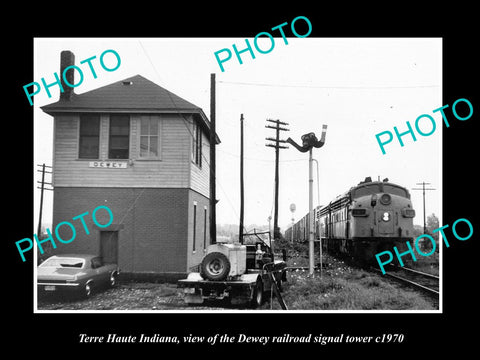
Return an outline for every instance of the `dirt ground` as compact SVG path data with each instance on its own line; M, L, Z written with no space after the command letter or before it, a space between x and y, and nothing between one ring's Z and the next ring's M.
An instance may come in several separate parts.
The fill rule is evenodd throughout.
M49 294L38 297L38 310L151 310L207 310L224 309L221 307L215 307L215 304L208 304L205 306L190 306L184 302L182 289L177 288L177 284L159 283L133 282L120 282L116 287L107 289L102 289L95 293L89 299L84 299L73 295L65 296L61 294Z
M290 310L394 310L421 309L430 310L437 309L438 305L417 292L389 282L378 275L373 274L352 267L339 260L325 256L323 278L317 273L315 279L309 278L307 271L301 270L289 271L287 275L288 281L283 285L284 289L282 296ZM116 287L97 291L88 300L73 296L66 297L59 294L46 294L49 296L39 296L37 304L38 310L121 310L129 311L146 310L151 311L171 310L175 311L180 310L200 311L205 310L252 310L246 305L231 305L225 302L214 301L197 305L189 305L184 302L183 289L177 287L176 283L160 283L125 281L120 281ZM281 310L278 301L269 293L265 293L265 302L258 310ZM289 266L306 266L307 259L300 257L289 259Z

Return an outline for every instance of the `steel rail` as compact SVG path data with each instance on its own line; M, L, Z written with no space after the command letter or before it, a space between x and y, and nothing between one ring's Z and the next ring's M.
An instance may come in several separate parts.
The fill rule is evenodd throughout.
M435 275L418 271L418 270L411 269L409 268L403 267L402 269L406 271L410 271L410 272L414 273L427 277L434 279L439 280L439 277Z
M415 282L390 273L386 273L385 275L387 275L398 280L409 284L419 288L433 294L438 295L439 295L439 291L432 289L420 284Z

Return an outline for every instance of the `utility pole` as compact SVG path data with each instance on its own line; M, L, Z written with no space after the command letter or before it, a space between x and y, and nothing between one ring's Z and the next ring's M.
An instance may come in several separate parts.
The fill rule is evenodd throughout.
M52 167L48 166L46 166L44 162L42 165L38 164L36 165L42 167L42 169L36 171L42 173L42 180L36 182L41 184L41 186L36 188L41 189L40 203L39 218L37 232L37 236L40 237L41 235L42 214L43 212L43 204L44 190L48 190L52 191L54 189L45 187L45 184L52 186L53 186L53 184L49 182L45 182L45 173L52 174L52 172L50 171L46 171L45 168L49 168L52 169Z
M215 97L216 93L215 80L215 73L211 73L211 78L210 110L210 179L210 234L211 244L216 244L216 154L215 150L216 142L216 120Z
M289 124L278 120L267 119L267 121L275 124L275 126L267 125L264 127L276 130L276 138L266 138L266 140L273 141L275 144L265 144L267 146L275 148L275 194L274 217L274 230L273 228L274 235L274 239L280 238L279 230L278 225L278 200L279 178L279 150L288 148L288 146L279 145L287 142L284 140L280 140L280 131L289 131L289 129L279 126L282 125L287 126Z
M240 244L243 244L243 231L244 223L243 225L244 217L244 175L243 170L244 170L243 166L244 158L244 135L243 120L244 122L243 114L241 114L240 119L240 133L241 137L240 144L240 213L239 236L239 240Z
M428 233L427 232L426 227L426 215L425 196L425 191L428 190L437 190L433 188L425 188L425 185L432 185L429 183L421 182L423 183L416 183L416 185L422 185L422 188L412 188L412 190L422 190L423 192L423 216L424 230L424 234Z

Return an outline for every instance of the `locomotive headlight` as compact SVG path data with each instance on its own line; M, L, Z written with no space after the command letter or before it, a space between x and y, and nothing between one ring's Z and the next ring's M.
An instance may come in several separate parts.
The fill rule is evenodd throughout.
M380 198L380 202L384 205L389 205L391 202L391 196L388 194L382 194L382 196Z

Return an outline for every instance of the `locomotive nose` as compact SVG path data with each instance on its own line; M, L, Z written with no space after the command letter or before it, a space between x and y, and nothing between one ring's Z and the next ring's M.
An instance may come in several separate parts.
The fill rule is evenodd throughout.
M379 234L385 235L394 233L394 221L392 220L393 216L393 212L389 210L382 210L379 215L378 230Z

